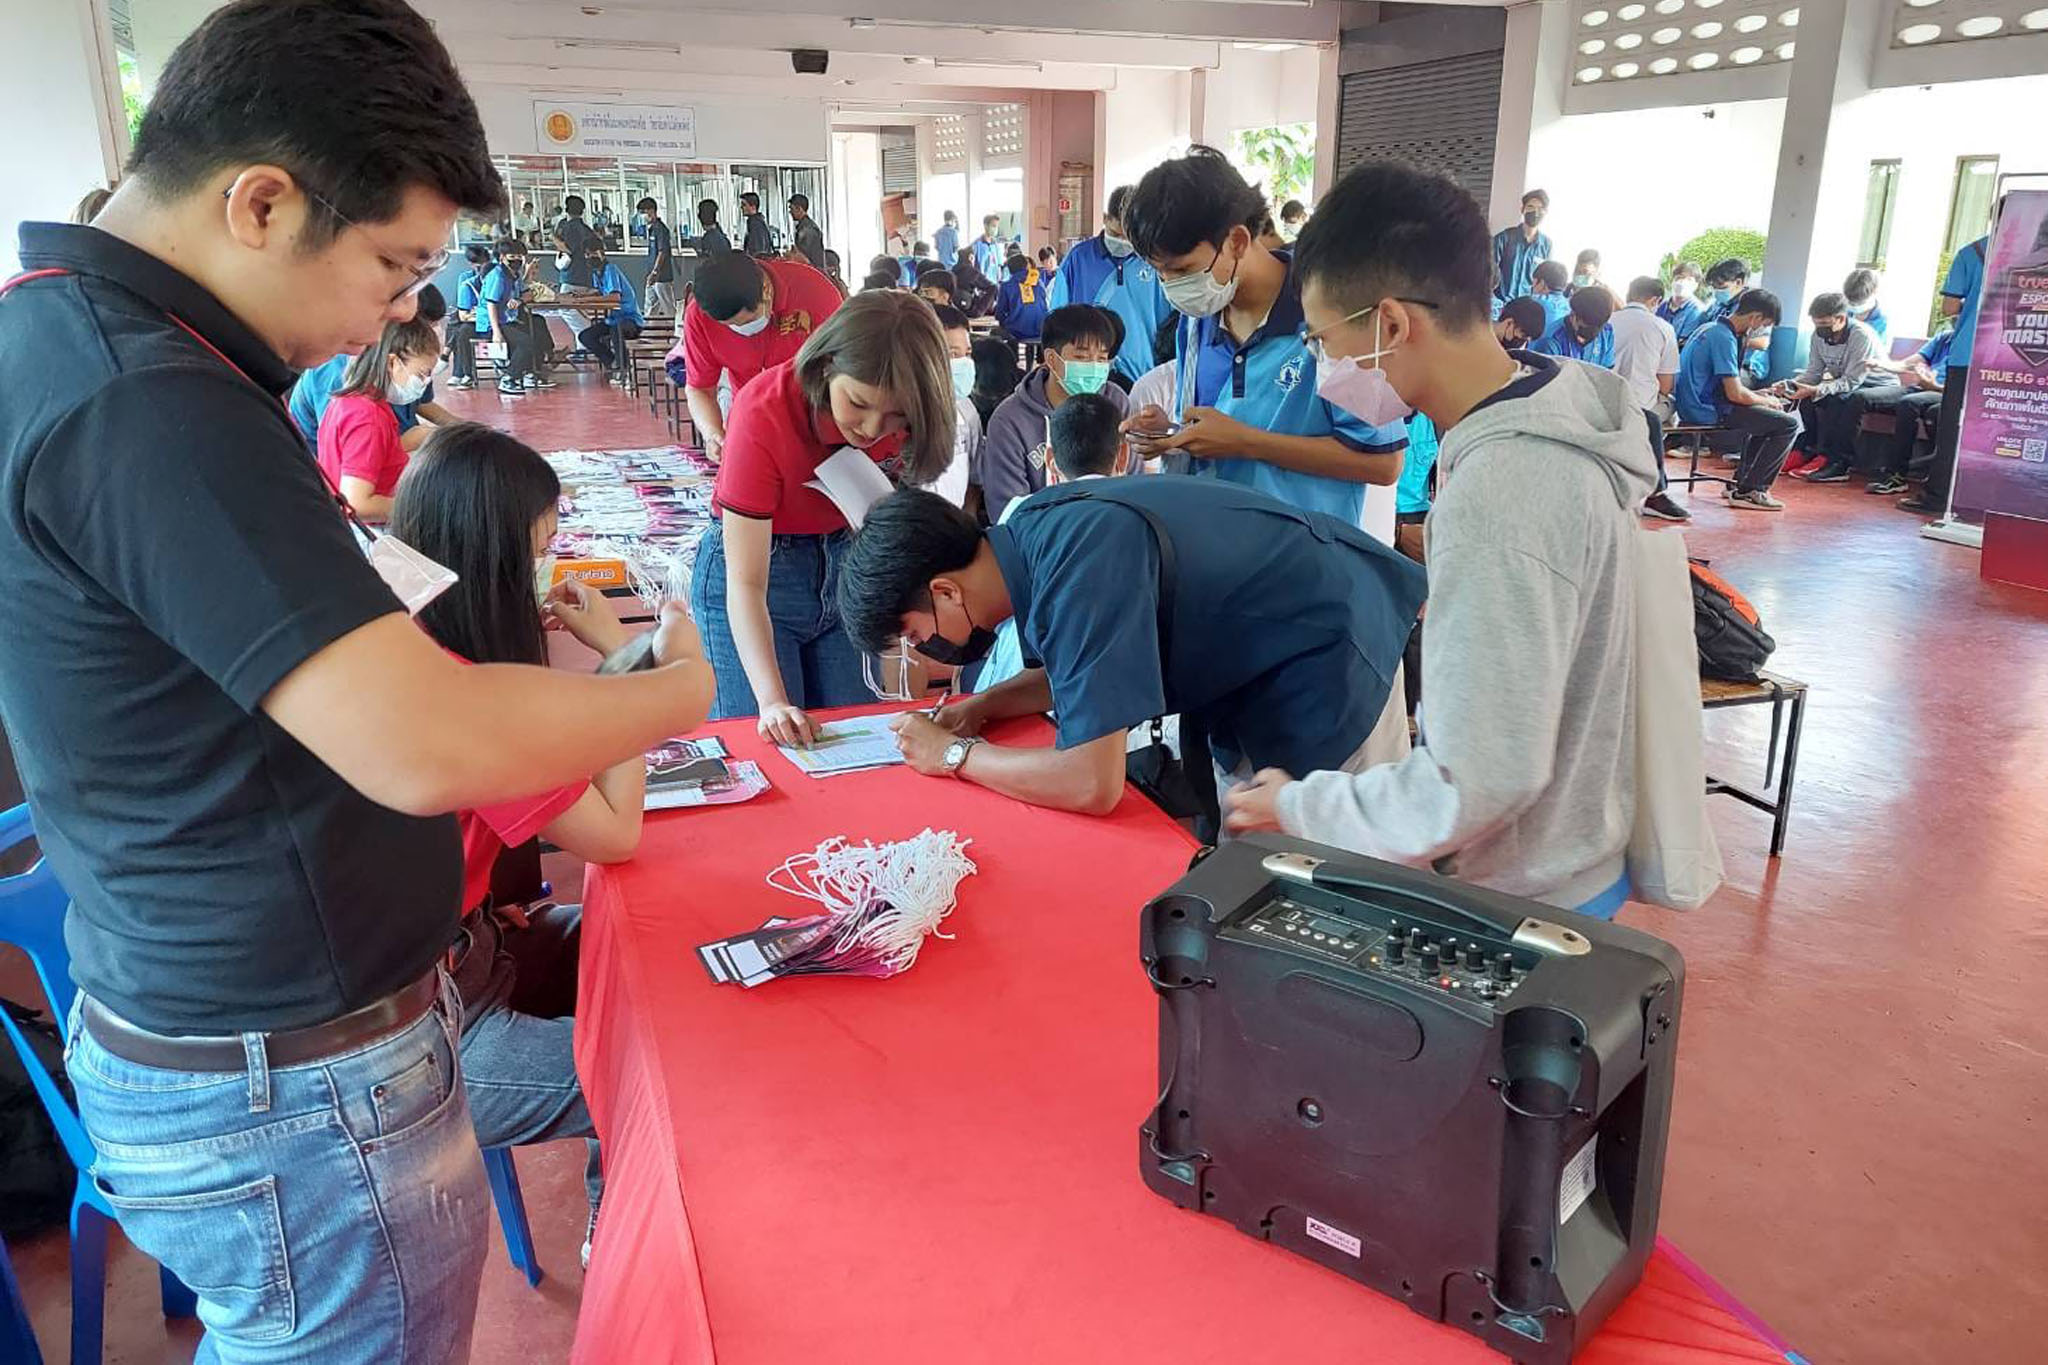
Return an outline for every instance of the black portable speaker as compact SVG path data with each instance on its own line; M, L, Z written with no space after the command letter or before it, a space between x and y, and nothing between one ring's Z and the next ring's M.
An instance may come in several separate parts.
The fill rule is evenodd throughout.
M1140 1134L1141 1173L1149 1187L1182 1207L1215 1216L1465 1331L1523 1365L1566 1363L1639 1279L1655 1238L1672 1094L1684 964L1672 946L1639 932L1406 868L1279 836L1256 836L1224 845L1142 910L1141 959L1160 1000L1160 1098Z

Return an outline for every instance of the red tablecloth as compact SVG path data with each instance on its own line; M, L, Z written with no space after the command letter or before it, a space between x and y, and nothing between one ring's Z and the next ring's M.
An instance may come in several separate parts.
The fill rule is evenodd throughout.
M1499 1362L1486 1348L1353 1283L1160 1200L1137 1175L1138 1127L1156 1087L1156 1005L1137 963L1137 908L1184 870L1192 841L1134 793L1106 819L1035 810L970 786L896 769L812 780L759 743L747 721L712 727L739 756L757 758L777 789L747 804L651 817L637 861L591 873L587 886L577 1060L606 1152L607 1188L573 1356L580 1365L830 1362L1246 1362L1333 1358L1403 1365ZM834 835L884 842L930 826L968 836L978 873L963 883L960 906L911 971L894 979L791 979L748 990L709 982L694 946L808 906L763 884L772 868ZM1582 1361L1692 1364L1785 1359L1663 1253Z

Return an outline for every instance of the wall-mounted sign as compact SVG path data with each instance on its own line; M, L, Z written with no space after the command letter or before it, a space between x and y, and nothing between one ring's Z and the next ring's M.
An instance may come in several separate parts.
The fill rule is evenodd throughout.
M694 157L697 153L696 110L689 106L652 106L537 100L533 102L537 147L542 153L652 158Z

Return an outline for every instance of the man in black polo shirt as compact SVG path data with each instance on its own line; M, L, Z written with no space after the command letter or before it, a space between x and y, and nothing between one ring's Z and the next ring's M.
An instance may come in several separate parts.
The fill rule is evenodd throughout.
M131 1240L199 1291L209 1332L202 1360L420 1363L466 1359L490 1204L458 1073L454 1011L438 966L457 929L462 863L453 811L520 797L588 775L698 721L709 707L709 678L687 617L671 612L656 642L664 667L617 678L455 662L418 630L360 551L280 401L297 368L373 342L387 322L406 319L443 255L458 208L489 214L503 202L473 103L429 25L398 0L242 0L215 13L172 54L139 132L126 178L93 227L23 224L23 273L0 299L0 568L12 600L0 619L0 706L45 853L74 902L65 926L79 988L70 1075L99 1156L96 1172Z

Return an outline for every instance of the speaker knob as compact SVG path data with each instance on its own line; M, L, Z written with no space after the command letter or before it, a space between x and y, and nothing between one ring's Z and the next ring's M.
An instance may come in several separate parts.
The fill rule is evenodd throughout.
M1399 964L1404 961L1406 950L1406 944L1404 939L1397 935L1389 935L1385 945L1385 961L1389 964Z
M1430 941L1427 933L1422 928L1415 928L1410 930L1408 941L1409 948L1413 951L1420 952Z
M1494 979L1502 983L1511 983L1514 978L1514 965L1511 957L1507 952L1503 952L1494 960L1492 974Z
M1463 958L1465 967L1469 970L1477 972L1485 969L1487 955L1483 947L1475 943L1468 943L1463 950Z
M1422 947L1417 956L1419 969L1424 977L1435 977L1440 971L1440 958L1438 950L1434 945Z

